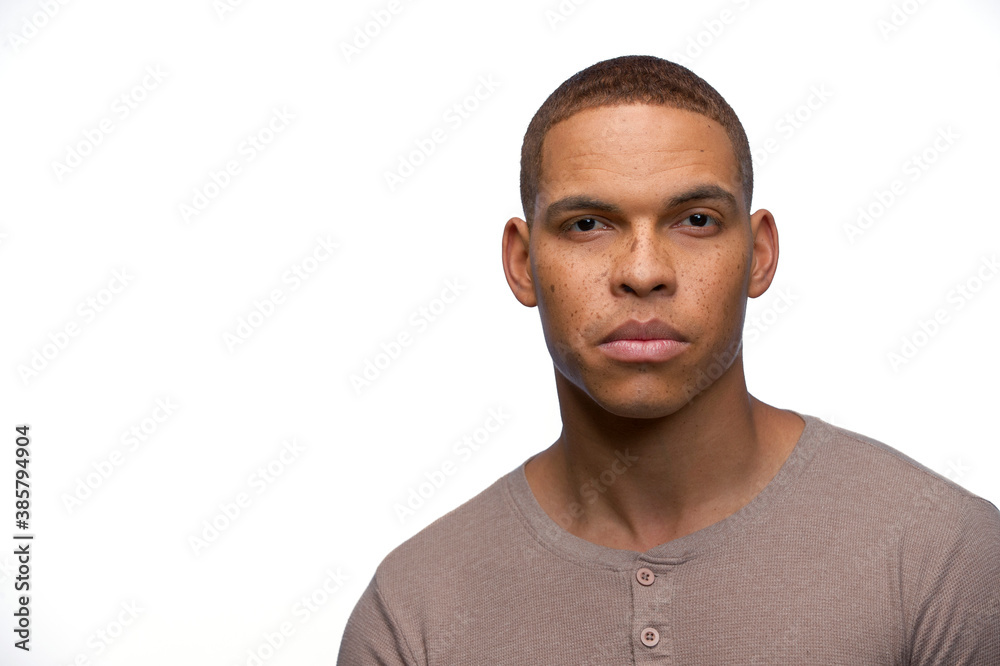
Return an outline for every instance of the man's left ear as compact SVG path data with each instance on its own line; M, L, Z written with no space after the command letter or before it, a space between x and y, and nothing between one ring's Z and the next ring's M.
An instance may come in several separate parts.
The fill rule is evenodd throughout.
M777 266L779 251L778 235L775 221L771 213L765 209L760 209L751 216L750 223L753 240L750 275L748 289L748 297L755 298L763 294L771 284Z

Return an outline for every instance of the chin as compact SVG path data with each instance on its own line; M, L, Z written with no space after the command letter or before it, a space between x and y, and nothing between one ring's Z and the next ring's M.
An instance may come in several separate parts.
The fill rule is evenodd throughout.
M690 401L683 392L681 387L671 387L653 386L638 388L634 386L622 387L618 390L594 392L588 391L588 395L599 407L616 416L624 418L651 419L667 417L684 408Z
M557 385L575 395L574 401L580 404L590 403L611 414L622 418L651 419L667 417L683 409L698 392L686 369L676 368L668 373L652 371L648 368L638 372L633 368L623 374L619 367L608 373L607 368L600 372L581 372L580 365L557 366Z
M674 405L670 405L647 403L634 403L610 404L612 405L605 404L601 405L605 410L614 415L621 418L641 419L645 420L663 418L673 414L680 408Z

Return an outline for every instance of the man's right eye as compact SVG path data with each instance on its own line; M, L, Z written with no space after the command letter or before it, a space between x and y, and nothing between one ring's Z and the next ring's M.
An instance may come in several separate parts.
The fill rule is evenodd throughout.
M581 218L571 223L568 228L569 230L590 231L595 229L602 223L595 218L585 217L586 218Z

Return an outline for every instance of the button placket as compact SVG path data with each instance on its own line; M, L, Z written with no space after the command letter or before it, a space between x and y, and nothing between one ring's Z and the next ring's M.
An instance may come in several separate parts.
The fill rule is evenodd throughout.
M645 562L637 561L636 566L631 576L633 592L633 635L631 639L636 642L634 652L637 664L650 663L671 663L671 648L669 636L670 609L672 594L671 564L653 564L647 567Z

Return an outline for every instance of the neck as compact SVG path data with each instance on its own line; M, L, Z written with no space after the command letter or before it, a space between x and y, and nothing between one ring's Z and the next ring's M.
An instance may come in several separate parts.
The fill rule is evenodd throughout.
M560 437L550 448L531 459L525 469L534 494L548 514L570 532L595 543L640 552L702 528L733 514L757 495L781 467L805 426L799 416L766 405L747 394L741 354L721 377L684 406L668 416L649 419L620 417L596 406L592 399L557 372L556 377L563 427Z

